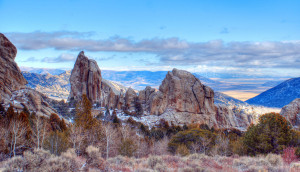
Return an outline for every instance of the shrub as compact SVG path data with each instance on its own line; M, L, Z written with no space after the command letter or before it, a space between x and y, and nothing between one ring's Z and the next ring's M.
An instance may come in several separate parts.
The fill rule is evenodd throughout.
M216 134L210 131L206 130L198 129L199 128L189 129L191 130L181 131L177 133L177 134L172 137L168 145L168 150L172 153L176 153L177 147L183 144L189 149L191 149L193 143L194 144L201 145L201 150L206 153L207 151L211 149L214 144L214 139L215 141Z
M37 168L39 168L46 165L48 160L52 157L54 156L50 154L50 152L43 149L34 149L33 153L29 151L24 152L23 155L23 156L25 160L27 165L26 168L27 171L31 171Z
M253 125L253 124L249 126L245 134L243 142L247 149L248 154L253 155L260 154L258 153L263 153L263 154L272 152L277 153L281 152L286 145L289 145L292 140L292 132L290 123L282 116L280 114L276 113L268 113L263 115L259 117L259 122L257 125Z
M153 169L158 165L158 164L163 165L163 161L161 157L157 156L150 156L148 159L148 166Z
M167 171L167 166L164 164L157 164L155 167L155 171L160 172L167 172L168 170Z
M284 162L288 164L290 164L290 163L298 160L298 159L295 153L296 153L296 148L290 147L289 147L283 150L283 152L282 157Z
M155 138L156 141L160 140L164 138L164 131L163 130L158 128L159 129L152 128L151 133L151 137Z
M79 166L74 159L73 163L72 160L68 152L60 157L55 156L50 154L50 152L42 149L36 149L32 152L28 151L24 152L23 157L15 157L7 161L6 166L4 171L28 171L37 172L41 171L50 172L58 172L62 171L71 172L79 171ZM72 158L74 158L72 154Z
M118 156L111 158L110 158L106 161L111 164L118 165L123 165L132 166L134 163L132 159L130 158L119 155Z
M267 169L271 167L271 164L266 160L264 158L258 157L250 158L252 157L242 157L238 159L235 159L233 162L233 166L238 168L239 170L244 171L257 171L263 169Z
M86 149L87 157L87 161L88 167L95 168L97 168L101 170L107 170L108 166L108 164L101 156L101 152L100 154L99 148L97 148L93 146L88 146Z
M130 157L134 156L133 155L136 151L136 146L133 140L129 139L125 139L124 141L123 139L120 145L118 150L119 150L120 155Z
M190 152L186 146L187 145L182 144L178 146L176 152L176 154L182 156L186 156L190 154Z
M75 149L68 149L67 151L61 154L61 156L62 158L67 160L70 163L70 167L71 171L75 171L79 169L80 169L81 165L79 163L76 159L77 157L77 153L76 155Z
M51 158L47 160L47 163L43 165L43 166L39 168L35 168L35 171L39 171L48 172L59 172L63 171L67 172L71 172L73 171L71 165L71 164L68 160L61 157L60 157L54 156L56 157L51 157Z
M5 169L2 171L7 172L20 171L24 171L26 170L25 165L26 167L26 161L21 156L18 156L14 157L8 160L6 163Z
M269 154L266 156L266 160L273 166L282 166L283 164L283 160L281 156L276 154Z

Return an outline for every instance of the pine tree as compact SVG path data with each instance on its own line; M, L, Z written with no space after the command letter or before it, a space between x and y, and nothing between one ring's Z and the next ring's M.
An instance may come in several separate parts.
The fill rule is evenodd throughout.
M292 132L290 123L282 116L280 114L276 113L268 113L261 116L257 125L251 125L247 130L244 137L244 143L246 147L248 154L254 155L260 153L264 153L264 154L272 152L275 153L279 153L287 146L292 142Z
M86 95L82 95L82 100L77 104L76 109L76 115L75 124L84 128L84 129L88 129L92 128L95 124L96 122L92 115L92 105L90 101L89 100Z

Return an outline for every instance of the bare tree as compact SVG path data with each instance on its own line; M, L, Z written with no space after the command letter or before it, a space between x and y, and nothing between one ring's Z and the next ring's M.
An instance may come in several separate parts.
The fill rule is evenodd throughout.
M115 147L117 140L117 135L118 133L116 129L110 124L105 124L103 128L104 128L104 138L103 138L105 142L105 149L106 159L108 159L110 154L110 152L113 148L117 148Z
M84 141L86 137L86 133L85 133L83 128L81 126L71 125L70 128L70 134L69 138L71 143L77 154L77 156L80 152L80 148L81 148Z
M27 126L22 123L21 121L17 120L13 120L10 122L9 129L9 130L11 134L11 151L13 151L13 155L16 156L16 149L17 149L21 147L25 146L26 142L25 135L27 131Z
M33 136L33 140L37 148L39 149L43 147L43 145L46 133L47 128L47 124L44 120L43 121L39 115L37 115L33 125L33 129L32 132Z

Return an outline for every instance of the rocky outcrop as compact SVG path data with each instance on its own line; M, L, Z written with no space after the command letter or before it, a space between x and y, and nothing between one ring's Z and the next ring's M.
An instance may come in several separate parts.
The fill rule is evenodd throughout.
M70 81L71 89L69 97L69 100L73 100L77 101L80 100L82 95L85 94L91 100L93 104L96 104L103 107L107 107L111 109L117 108L120 109L124 106L125 102L124 101L124 96L126 89L125 87L121 85L114 82L103 79L102 80L101 71L98 66L96 61L89 59L85 56L83 51L81 51L78 56L70 77Z
M0 96L2 99L10 97L13 91L20 90L18 89L24 88L27 83L20 70L14 60L16 56L17 52L17 50L15 46L1 33L0 34Z
M70 79L71 89L69 99L79 100L83 94L87 95L88 98L94 103L100 103L101 95L101 79L102 81L101 72L96 61L89 59L85 56L83 51L81 51L78 56L75 64L73 69L71 73Z
M25 107L32 112L34 112L39 115L46 115L50 116L51 114L56 112L48 103L44 95L32 89L26 87L27 81L23 76L18 66L14 60L16 56L17 52L16 48L4 35L0 33L0 92L1 102L7 109L11 105L13 105L15 110L20 111Z
M209 87L204 85L193 75L186 71L175 69L168 73L159 88L159 90L149 87L149 86L142 90L137 94L132 88L124 89L115 83L102 79L101 72L95 61L89 59L81 52L78 56L70 77L71 91L69 99L80 99L82 94L86 94L93 103L98 103L103 107L107 107L111 109L125 109L131 111L136 111L136 105L141 104L147 119L155 123L155 120L162 119L162 118L171 123L179 125L194 123L207 123L210 127L221 128L229 128L233 127L238 128L242 127L246 128L251 122L251 118L246 115L233 112L233 110L224 106L214 106L214 91Z
M106 107L106 106L111 109L117 108L118 109L122 109L123 105L125 104L124 101L124 96L126 89L125 87L121 86L118 84L111 81L108 81L104 79L102 79L101 88L101 105L102 107Z
M9 104L13 105L15 110L18 111L22 111L25 106L29 111L34 112L38 115L46 116L50 116L52 112L53 113L57 113L57 111L49 105L48 101L45 99L47 99L43 94L39 92L29 88L24 88L26 89L22 89L15 91L13 91L12 94L11 98L9 99L4 100L4 104L6 107L7 108L11 105Z
M214 113L214 93L211 88L201 84L200 80L190 73L186 71L175 69L173 69L171 73L169 71L159 88L159 91L156 92L152 89L148 87L144 90L140 92L141 96L138 96L141 100L149 110L151 114L159 115L163 113L168 109L172 109L177 112L185 112L199 114L207 114Z
M283 116L294 126L298 126L299 128L300 122L300 98L297 98L287 105L283 107L280 113Z
M135 103L137 100L137 95L135 91L131 88L128 88L125 94L124 101L125 99L125 105L126 109L131 110L131 111L135 110Z
M170 123L177 125L196 123L204 123L211 127L220 128L246 128L253 120L250 115L244 114L246 113L235 112L229 107L222 105L214 106L214 91L209 87L202 84L195 76L188 72L183 70L173 69L171 73L169 71L159 88L159 90L149 87L147 87L143 90L139 92L138 100L146 111L146 114L159 115L159 119L163 118ZM147 117L147 120L153 121L152 117Z

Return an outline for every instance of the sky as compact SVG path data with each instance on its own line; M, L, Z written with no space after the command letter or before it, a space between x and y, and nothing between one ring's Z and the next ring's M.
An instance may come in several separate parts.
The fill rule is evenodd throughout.
M219 73L262 76L291 77L300 77L300 0L253 0L249 1L231 0L147 0L61 0L38 1L28 0L24 1L18 0L0 0L0 32L4 33L18 49L16 61L20 67L72 69L78 54L83 50L88 57L96 60L100 69L113 70L170 70L175 67L193 72Z

